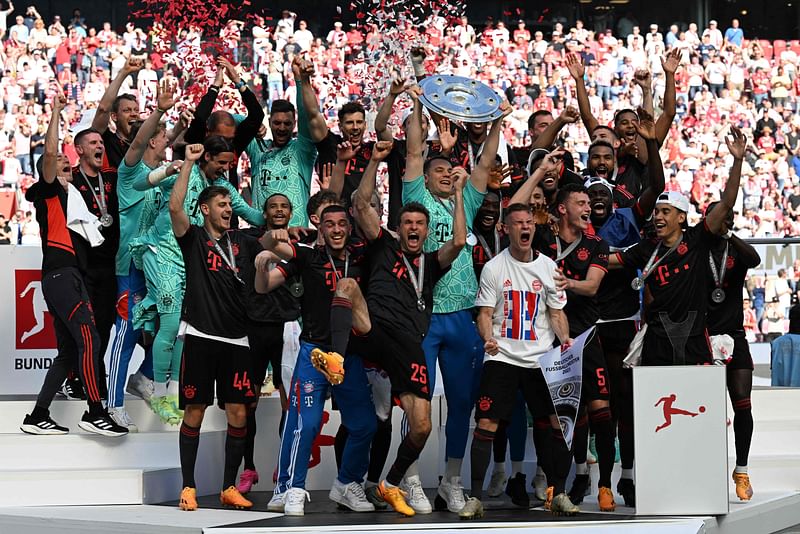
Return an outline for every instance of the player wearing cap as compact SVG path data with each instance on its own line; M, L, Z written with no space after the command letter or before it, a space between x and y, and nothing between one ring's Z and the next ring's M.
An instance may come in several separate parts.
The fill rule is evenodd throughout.
M728 391L734 411L733 428L735 437L736 463L733 475L737 496L741 500L751 500L753 492L747 471L748 458L753 429L753 421L750 396L752 389L753 362L743 328L744 318L742 299L744 284L748 270L760 264L761 258L754 248L733 234L733 212L728 210L722 230L722 238L715 241L708 258L710 270L708 283L711 289L708 313L708 331L716 361L718 348L723 342L723 336L732 342L732 348L724 359ZM713 209L721 209L718 203L711 203L706 210L706 217Z
M681 194L674 192L662 193L657 200L654 216L656 239L644 241L610 258L610 266L626 265L641 269L641 275L634 279L631 286L638 290L646 285L653 298L646 310L647 331L643 340L642 365L691 365L711 363L711 355L706 328L706 313L708 306L708 255L714 241L714 236L722 233L727 210L733 209L739 187L742 162L746 146L746 137L734 127L725 142L734 158L730 175L721 197L720 206L707 215L700 224L684 230L690 202Z
M609 252L607 243L597 235L587 234L591 211L588 194L583 186L568 185L559 189L556 200L556 207L559 217L555 234L549 225L537 226L534 241L535 248L555 261L566 279L567 304L564 310L569 320L569 335L574 338L594 326L600 315L596 295L607 270ZM590 486L589 471L586 461L590 426L595 435L600 472L598 501L601 511L613 511L615 506L611 485L611 475L615 458L612 418L609 406L610 388L607 377L607 367L599 338L595 333L584 347L582 360L583 372L581 403L577 416L573 446L576 468L576 476L569 494L571 502L580 504Z
M203 226L193 225L185 209L190 179L196 163L203 153L203 145L195 144L186 146L185 159L170 195L169 212L172 230L181 252L186 276L186 289L182 299L180 334L185 343L180 371L180 389L179 408L184 411L179 437L179 446L183 484L178 507L190 511L197 508L194 474L201 426L206 408L213 404L215 396L224 408L227 420L223 482L220 500L223 505L241 509L252 508L252 503L243 497L235 487L236 475L244 451L246 432L246 403L255 396L250 378L250 360L246 324L246 286L236 267L236 256L252 239L238 231L229 229L232 212L230 193L226 187L213 185L203 188L197 199L197 206L203 217Z
M434 370L439 361L448 407L448 416L445 430L446 438L446 470L437 492L437 504L453 512L459 512L465 503L460 475L469 429L469 422L483 354L479 337L471 313L477 288L472 262L472 247L477 241L473 234L449 271L434 287L434 306L429 331L423 342L428 369ZM451 239L453 232L453 186L460 171L454 171L450 161L438 156L423 161L422 156L420 87L415 86L406 90L414 101L414 109L407 132L408 152L403 187L403 201L421 203L430 212L430 230L425 243L425 250L429 252L438 249ZM485 195L489 172L494 166L503 118L512 111L509 105L503 104L503 115L493 123L480 157L463 191L464 207L469 237L472 223ZM419 480L412 468L406 475L415 485ZM420 500L419 510L431 510L426 498ZM433 391L435 384L435 372L430 374L430 386ZM414 492L424 497L424 492Z
M510 204L505 213L504 228L509 237L510 246L486 264L482 273L476 304L479 308L478 326L486 353L476 406L475 418L477 422L471 445L471 496L459 514L462 519L475 519L483 516L482 489L491 454L492 443L500 421L508 421L512 415L518 391L522 391L531 414L535 417L548 417L550 424L550 438L539 454L549 481L553 486L550 510L555 514L573 515L579 511L565 492L565 480L569 470L570 456L544 377L538 364L539 357L551 349L556 338L564 345L571 344L568 321L563 309L567 302L566 293L557 287L555 263L532 248L535 228L531 211L527 204Z
M635 506L635 493L633 479L634 450L632 426L633 422L633 409L630 373L624 374L622 362L636 333L640 306L639 292L631 288L631 283L637 276L636 268L624 267L609 271L603 279L597 293L599 312L597 331L604 353L610 384L611 408L618 427L622 473L617 489L627 506ZM631 207L615 207L615 188L603 178L593 177L586 181L591 210L590 218L595 232L607 242L612 254L640 242L640 232L664 187L664 175L652 118L649 114L640 109L641 119L637 125L637 131L644 140L648 153L648 171L651 181ZM596 171L609 169L614 151L602 141L596 141L590 149L590 163Z

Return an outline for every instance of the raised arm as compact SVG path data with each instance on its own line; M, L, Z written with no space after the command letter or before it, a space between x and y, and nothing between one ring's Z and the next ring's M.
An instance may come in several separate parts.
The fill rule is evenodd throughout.
M337 145L336 156L336 163L333 170L328 188L339 196L341 196L344 187L348 162L356 156L356 151L352 146L348 140Z
M735 235L731 235L729 241L739 253L742 260L747 268L756 268L761 262L760 256L754 247Z
M144 64L143 60L131 57L127 61L116 77L112 81L109 85L99 103L91 127L102 133L108 129L110 115L112 111L114 102L125 79L130 75L137 72L143 68Z
M371 205L371 200L375 192L375 185L378 165L388 156L392 149L393 141L379 141L374 144L371 159L366 167L354 196L353 205L356 220L359 227L368 241L374 241L381 232L381 222L378 215Z
M392 83L389 92L380 107L374 122L374 127L379 140L392 141L393 137L392 133L387 129L388 121L390 120L394 104L398 96L404 92L406 88L406 80L402 79L395 79Z
M558 165L565 152L563 149L559 148L546 155L538 167L516 192L509 201L509 205L519 203L529 206L531 196L535 188L544 177L549 170L554 170Z
M287 260L294 258L294 250L291 244L289 231L285 229L267 230L258 241L264 249L272 252L282 259Z
M241 78L239 73L234 65L221 55L218 59L218 64L224 68L225 72L238 91L247 111L247 116L241 123L236 126L233 142L234 148L237 154L244 152L249 144L255 137L264 120L265 116L264 111L255 95Z
M124 161L128 167L133 167L141 160L150 140L155 132L162 117L175 103L174 99L176 87L172 84L162 80L157 86L157 107L144 122L139 129L136 135L125 154Z
M674 48L662 59L662 67L665 73L665 89L662 113L656 122L656 126L657 138L659 147L663 144L668 134L676 113L676 89L675 74L680 64L681 56L680 49Z
M463 191L469 177L466 171L463 167L454 167L450 176L455 178L455 200L453 216L453 237L444 244L439 250L437 256L440 266L444 268L449 266L457 257L465 245L467 236L466 220L464 208Z
M576 122L580 117L579 111L572 106L567 106L561 114L547 126L545 130L541 133L533 144L531 149L543 148L550 149L553 145L560 131L567 125Z
M207 123L213 110L218 95L224 83L224 67L217 60L217 69L214 83L208 87L206 94L201 98L196 107L194 112L194 116L187 129L184 136L184 140L188 143L203 143L205 139L207 130Z
M170 146L174 144L188 128L194 118L194 112L192 108L186 108L180 113L179 120L167 134L168 142Z
M497 150L498 150L503 121L514 110L509 103L503 102L500 107L503 114L493 122L488 134L482 151L479 160L472 170L470 180L477 191L482 192L486 191L490 174L496 163Z
M320 111L317 97L311 82L311 77L314 73L314 66L311 62L296 56L292 64L292 69L298 89L298 102L302 99L307 119L308 130L310 137L315 144L325 139L328 134L328 126L323 116Z
M188 188L189 179L193 166L202 155L204 150L203 146L199 144L194 144L186 146L186 158L181 168L180 172L172 190L169 200L169 211L174 235L179 238L186 234L191 224L190 220L184 208L184 204Z
M729 136L726 136L725 140L729 150L734 159L729 178L721 195L720 205L709 213L706 218L706 224L709 230L715 234L720 235L724 224L724 220L728 217L728 212L733 210L739 190L743 159L746 150L747 140L743 133L738 128L732 127Z
M665 185L664 171L662 162L659 151L660 144L657 138L658 134L656 124L653 119L652 115L640 107L638 111L639 119L638 123L634 123L637 132L644 141L647 149L648 172L649 178L649 185L641 194L638 200L639 206L643 214L648 214L652 213L659 195L664 191Z
M421 123L422 113L422 105L419 99L422 93L421 87L414 85L406 89L406 93L412 98L413 104L413 109L407 123L406 132L407 153L406 156L406 167L403 181L413 181L423 174L424 170L423 143Z
M581 58L574 54L568 54L565 59L567 67L576 85L576 95L578 102L580 114L585 127L590 135L599 124L599 123L592 113L587 91L585 85L584 79L585 69Z
M66 104L66 97L59 89L54 96L52 106L52 112L45 139L45 145L43 157L43 178L47 183L51 183L55 181L58 171L59 131L61 112Z

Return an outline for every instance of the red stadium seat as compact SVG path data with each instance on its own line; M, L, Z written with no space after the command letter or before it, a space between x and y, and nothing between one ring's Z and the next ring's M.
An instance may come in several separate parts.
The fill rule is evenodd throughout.
M771 42L763 39L758 41L762 49L764 54L764 58L771 62L773 55L773 48Z
M778 59L780 58L782 52L784 52L787 48L787 44L785 40L776 40L772 42L773 48L773 53L775 58Z
M800 40L791 40L790 43L790 48L793 52L799 56L800 56Z

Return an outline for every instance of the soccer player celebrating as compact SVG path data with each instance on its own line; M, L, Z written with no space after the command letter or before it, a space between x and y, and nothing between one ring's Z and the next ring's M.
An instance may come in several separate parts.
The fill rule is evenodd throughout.
M215 385L217 397L224 407L228 424L225 448L225 462L221 500L223 505L241 509L252 508L252 503L243 497L235 487L236 474L244 452L246 432L246 403L255 397L249 376L250 362L246 323L245 285L236 268L235 257L243 237L237 230L229 231L232 212L230 194L227 188L220 186L205 187L196 201L203 216L203 226L193 225L184 207L192 171L204 151L202 144L186 146L185 160L170 196L169 210L172 229L181 251L186 274L186 288L181 316L181 333L184 337L184 351L180 380L180 407L184 412L179 437L179 445L183 484L179 505L182 510L194 511L197 507L194 473L201 426L206 408L214 403Z
M518 391L522 391L533 417L549 417L551 426L551 440L543 462L548 481L554 487L550 510L556 514L573 514L579 511L565 492L565 481L570 465L570 455L543 375L538 365L538 357L550 350L556 337L565 345L571 344L568 321L563 309L567 301L565 293L558 289L555 277L556 263L532 249L535 228L531 211L527 204L510 204L505 213L504 228L510 239L510 246L486 264L482 273L476 304L479 308L478 326L486 354L476 408L476 425L471 446L472 495L459 514L464 520L483 517L482 489L491 454L492 442L500 421L508 421L513 411Z
M733 212L728 210L722 230L722 239L717 240L709 253L710 278L707 283L712 288L707 316L707 326L713 348L717 336L730 336L733 341L733 349L730 359L726 361L727 388L734 411L733 427L735 438L736 464L733 476L739 500L751 500L753 492L747 471L749 451L753 430L753 420L750 399L752 388L753 362L743 328L744 322L742 300L744 282L748 270L757 266L761 260L756 250L732 233L733 223ZM714 209L718 209L719 203L712 203L707 207L706 216Z
M408 203L399 211L398 240L381 228L380 221L370 203L374 190L378 164L390 154L392 142L378 141L354 198L356 220L369 243L367 254L370 267L367 302L369 313L366 330L353 340L357 350L381 366L389 375L393 392L399 399L409 423L409 431L398 448L397 456L384 481L379 484L380 495L395 510L405 515L415 515L415 510L404 498L399 486L410 465L416 462L431 430L430 399L432 388L422 342L429 327L433 303L434 286L448 270L465 245L467 232L463 204L463 193L469 177L463 168L452 171L451 177L454 181L453 236L438 249L430 252L423 252L423 246L428 236L429 211L418 203ZM421 164L409 153L411 172ZM416 482L409 490L417 491ZM421 152L414 152L421 161ZM415 495L407 495L412 501Z

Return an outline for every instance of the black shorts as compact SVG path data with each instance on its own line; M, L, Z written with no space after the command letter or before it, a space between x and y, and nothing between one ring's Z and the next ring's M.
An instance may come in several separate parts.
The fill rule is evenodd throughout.
M676 362L677 353L668 337L649 328L645 334L642 350L642 366L702 365L708 365L712 363L710 343L706 333L687 337L684 349L684 362Z
M749 348L749 343L745 337L744 333L737 333L735 334L728 334L733 338L734 344L732 356L726 365L726 369L740 369L753 370L754 368L753 360Z
M252 378L250 350L246 347L191 335L185 335L180 377L179 406L183 410L187 404L200 404L209 406L214 403L215 385L219 403L248 404L257 399Z
M637 322L632 320L624 320L597 324L597 332L604 354L607 365L613 368L621 369L623 360L627 354L631 343L637 331Z
M425 356L421 342L407 335L398 327L390 329L373 320L370 332L365 335L359 335L351 334L348 351L361 356L368 361L376 363L387 373L390 378L393 396L398 396L403 393L411 393L421 398L430 400L431 396L430 384Z
M541 369L525 368L498 361L493 361L490 357L484 363L476 406L475 419L489 419L509 422L513 413L518 397L518 391L522 391L523 396L530 412L535 417L544 417L555 413L551 397Z
M596 332L584 347L582 365L582 388L581 403L585 405L587 402L600 400L607 401L610 399L610 385L608 379L608 374L602 346L598 336Z
M272 366L272 383L276 389L282 384L281 373L281 362L282 358L284 323L262 323L250 321L247 328L250 347L251 367L251 374L254 385L258 390L264 382L268 365Z

